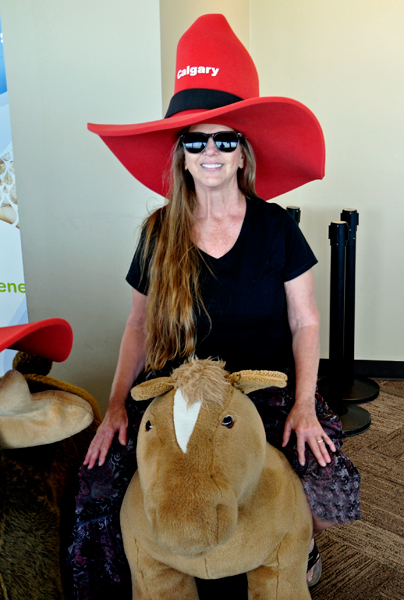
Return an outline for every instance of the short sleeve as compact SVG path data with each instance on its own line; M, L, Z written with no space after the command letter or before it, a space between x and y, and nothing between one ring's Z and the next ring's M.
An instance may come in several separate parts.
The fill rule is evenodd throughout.
M150 260L150 255L146 257L145 261L143 264L142 256L146 238L146 233L145 228L142 228L141 234L139 242L126 277L126 281L135 289L141 293L147 295L149 285L148 268Z
M314 266L318 262L315 256L297 223L289 213L286 213L285 220L285 262L283 275L284 281L289 281L299 276Z

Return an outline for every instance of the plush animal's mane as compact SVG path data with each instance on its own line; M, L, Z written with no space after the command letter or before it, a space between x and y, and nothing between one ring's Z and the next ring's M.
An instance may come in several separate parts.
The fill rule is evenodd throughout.
M204 359L202 360L192 357L189 360L172 372L171 377L175 387L181 389L183 395L187 400L188 404L192 404L197 401L223 404L227 394L228 389L231 384L228 378L229 374L224 370L225 362L218 360Z

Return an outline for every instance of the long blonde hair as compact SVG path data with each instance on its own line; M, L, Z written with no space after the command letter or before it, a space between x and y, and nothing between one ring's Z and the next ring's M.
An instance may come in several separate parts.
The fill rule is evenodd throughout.
M196 340L196 318L203 310L208 315L200 294L199 277L203 258L199 249L191 237L195 222L196 195L192 177L185 168L184 149L179 139L173 151L170 175L170 191L166 205L153 213L144 221L145 241L142 257L142 268L148 270L149 281L146 326L147 333L146 350L146 369L157 370L162 369L167 361L188 356L195 350ZM255 160L252 148L246 139L242 137L241 142L244 155L244 168L237 171L239 188L246 197L255 196Z

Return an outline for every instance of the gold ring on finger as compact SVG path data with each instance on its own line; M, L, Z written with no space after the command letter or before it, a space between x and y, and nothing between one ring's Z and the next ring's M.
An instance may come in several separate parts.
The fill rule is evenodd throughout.
M319 439L318 441L317 439L318 443L322 443L325 441L323 439Z

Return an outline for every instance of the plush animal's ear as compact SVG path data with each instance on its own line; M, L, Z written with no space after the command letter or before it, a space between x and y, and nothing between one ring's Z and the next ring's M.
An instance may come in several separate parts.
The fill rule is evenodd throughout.
M244 370L229 375L230 382L237 388L247 394L263 388L275 386L281 388L285 387L287 383L287 378L286 374L277 371L253 370Z
M131 391L131 395L134 400L145 400L150 399L156 397L165 393L174 387L171 377L160 377L142 383L134 387Z

